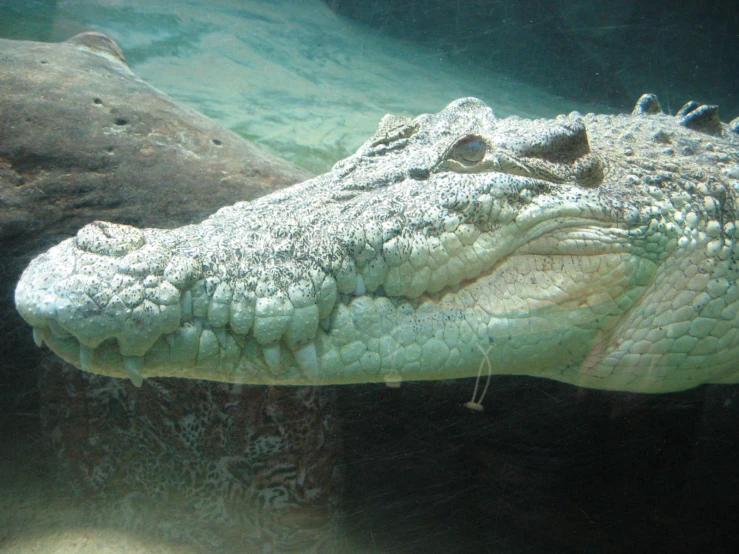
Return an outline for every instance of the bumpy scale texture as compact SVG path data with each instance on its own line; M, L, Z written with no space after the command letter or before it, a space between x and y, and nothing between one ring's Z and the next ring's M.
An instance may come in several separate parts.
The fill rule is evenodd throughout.
M33 328L36 339L70 362L90 372L130 378L137 385L146 377L171 376L238 383L313 384L440 379L476 375L485 362L484 372L536 375L588 387L649 392L682 390L703 383L739 381L739 317L737 193L739 189L739 125L719 123L717 107L689 103L675 116L663 115L655 96L644 95L631 115L566 115L553 120L497 119L490 108L475 98L458 99L440 112L411 119L386 115L373 138L326 174L260 199L223 208L202 223L173 230L139 229L97 221L32 261L16 289L16 307Z

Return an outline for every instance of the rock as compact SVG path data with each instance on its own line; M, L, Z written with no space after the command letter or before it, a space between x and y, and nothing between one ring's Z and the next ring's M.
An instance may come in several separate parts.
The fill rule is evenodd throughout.
M306 179L311 175L264 151L201 114L184 107L135 76L127 66L120 48L107 36L97 33L82 33L63 43L53 44L0 40L0 80L3 84L0 119L0 242L32 239L40 234L68 235L95 218L141 225L172 227L199 220L224 205L261 196L267 192Z
M264 151L201 114L177 104L173 99L142 81L126 65L122 51L110 37L92 31L55 44L0 39L0 236L0 322L5 340L0 341L0 356L14 365L18 374L35 362L19 350L32 343L24 337L11 338L23 324L12 306L12 291L23 266L41 250L97 218L140 226L174 227L201 220L222 206L256 197L307 178L310 174Z
M224 205L253 198L310 177L309 173L281 160L143 82L127 67L122 51L112 39L99 33L84 33L58 44L0 40L0 239L1 327L0 355L7 364L2 381L25 379L4 390L6 404L0 403L0 415L39 409L26 399L35 397L38 356L28 351L31 343L12 304L12 290L23 266L42 249L97 218L140 226L174 227L200 220ZM324 551L323 543L331 540L339 488L337 422L328 415L334 410L331 390L252 387L176 379L151 380L139 390L120 380L83 374L58 360L44 359L39 389L43 437L59 459L57 481L83 497L94 517L129 529L144 527L175 540L191 539L232 550L227 539L238 539L240 547L253 552L290 550L297 544L304 550Z

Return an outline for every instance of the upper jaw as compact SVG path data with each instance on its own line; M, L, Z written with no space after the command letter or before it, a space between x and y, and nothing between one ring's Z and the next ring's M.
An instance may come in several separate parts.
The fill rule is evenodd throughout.
M200 336L209 328L217 335L225 330L239 338L253 337L264 352L283 342L294 354L312 343L321 330L329 330L331 313L338 300L376 292L379 286L368 289L362 276L362 266L358 265L352 290L339 288L335 277L323 275L319 284L306 279L302 287L297 283L284 294L277 291L251 290L237 280L207 274L197 257L189 257L166 248L168 232L96 223L82 229L77 237L66 240L33 261L23 274L16 289L16 305L23 318L33 326L36 342L45 342L64 357L87 369L92 368L90 352L109 339L114 339L122 361L135 369L137 362L164 336L170 342L185 329L195 329ZM445 283L432 291L427 286L417 295L400 294L384 281L381 291L385 296L421 298L491 271L500 260L522 248L533 251L548 246L537 239L554 231L562 233L597 223L590 219L573 217L563 209L559 219L540 215L525 218L504 237L502 230L469 236L463 241L453 233L433 239L441 245L447 260L427 251L424 269L444 267L458 268L459 275L447 270ZM402 274L402 266L421 263L418 259L395 260L387 272Z

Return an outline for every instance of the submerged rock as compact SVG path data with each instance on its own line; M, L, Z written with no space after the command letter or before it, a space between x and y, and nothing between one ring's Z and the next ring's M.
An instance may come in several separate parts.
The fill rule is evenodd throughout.
M23 327L10 299L22 266L43 248L99 218L135 225L174 227L198 221L222 206L251 199L309 177L309 173L264 151L196 111L184 107L137 77L127 66L122 51L112 39L99 33L84 33L59 44L0 40L0 293L2 382L14 381L0 400L0 416L35 397L37 356L29 351L32 343L15 330ZM145 527L177 539L202 520L195 540L215 545L221 531L234 534L251 551L318 548L330 535L337 492L335 424L330 421L331 393L298 388L283 391L172 379L159 380L138 391L121 380L86 376L57 360L46 360L40 386L43 432L61 464L57 480L81 494L96 515L130 529ZM152 457L153 444L161 449Z
M174 100L138 78L126 65L122 51L112 39L99 33L84 33L58 44L0 40L0 80L3 84L0 118L0 244L12 240L17 250L32 248L39 235L68 235L96 217L128 223L172 227L198 220L223 206L238 200L248 200L309 177L308 173L270 154L199 113L177 104Z
M8 363L2 381L10 375L23 375L34 362L30 340L13 337L22 323L12 305L12 291L23 267L36 253L95 219L106 219L127 224L168 227L196 222L225 205L254 198L309 177L309 173L261 149L199 113L176 103L173 99L141 80L130 70L118 45L104 34L89 32L55 44L0 39L0 310L4 340L0 342L0 356Z

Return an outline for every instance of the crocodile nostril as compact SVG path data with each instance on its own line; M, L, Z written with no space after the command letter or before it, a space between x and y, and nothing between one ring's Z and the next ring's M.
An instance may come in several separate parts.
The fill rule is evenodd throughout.
M97 221L83 227L76 235L76 246L82 250L97 254L115 257L123 256L142 247L146 242L143 232L139 229L130 226Z

